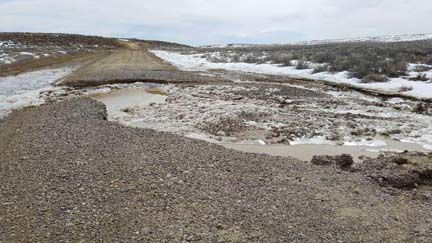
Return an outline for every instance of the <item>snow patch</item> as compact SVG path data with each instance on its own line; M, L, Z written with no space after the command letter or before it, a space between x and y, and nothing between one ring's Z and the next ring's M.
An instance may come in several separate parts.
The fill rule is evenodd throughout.
M5 53L1 54L0 55L0 64L10 64L15 62L16 60L7 54Z
M262 140L258 139L256 140L244 140L237 143L237 144L246 145L259 145L263 146L267 144Z
M277 75L286 75L295 78L304 78L316 80L321 80L338 83L348 84L357 87L387 92L401 93L402 94L419 98L432 98L432 82L413 81L406 78L391 78L388 82L376 83L362 83L360 79L350 77L347 71L335 73L325 72L312 74L313 69L307 69L299 70L292 66L282 66L274 64L226 63L216 63L210 62L200 54L186 55L170 52L157 50L153 50L152 53L161 58L171 63L181 69L187 71L206 71L212 69L223 69L233 71L240 71L254 73ZM423 73L432 78L432 71L428 71ZM410 72L410 78L418 74L417 72ZM310 66L314 66L311 62ZM413 67L415 63L410 66Z
M387 143L385 141L377 140L371 140L363 139L359 141L348 141L344 143L344 146L359 146L376 147L383 147L387 146Z
M325 137L321 136L316 136L318 137L308 138L303 138L297 139L291 142L290 144L293 145L336 145L335 143L326 139Z
M5 116L10 112L15 109L33 105L38 105L44 102L42 98L40 98L40 93L44 91L55 90L56 88L50 85L54 82L70 74L74 70L71 68L63 68L59 69L55 69L43 70L25 73L17 76L0 77L0 118Z

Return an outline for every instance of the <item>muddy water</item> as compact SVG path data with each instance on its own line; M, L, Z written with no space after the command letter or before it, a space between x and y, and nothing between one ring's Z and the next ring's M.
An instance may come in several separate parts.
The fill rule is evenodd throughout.
M124 109L129 108L136 106L143 106L150 105L153 103L166 103L167 94L160 90L156 88L131 88L129 89L122 89L113 91L109 93L93 95L92 98L102 102L106 105L109 118L114 119L112 118L120 117L124 115Z
M387 151L401 152L405 150L423 152L431 152L425 149L420 145L408 143L405 143L390 139L381 139L388 145L384 146L341 146L337 145L315 144L293 145L259 145L237 144L222 144L227 148L233 149L245 152L267 154L277 156L288 156L297 158L306 161L310 161L314 155L330 155L351 154L356 162L361 162L363 156L375 158L382 152Z
M253 144L223 143L222 145L228 148L245 152L260 153L278 156L288 156L307 161L311 160L314 155L339 155L344 153L353 155L354 159L360 163L362 156L371 157L377 157L380 152L389 151L401 152L405 150L424 152L430 152L420 145L402 142L384 137L376 137L375 140L382 143L375 143L375 146L363 146L358 145L354 146L344 146L324 144L309 144L287 145L261 145ZM141 121L136 121L122 122L122 117L128 116L123 109L139 106L147 106L153 103L165 103L168 94L158 87L150 88L135 88L118 89L108 93L93 95L92 98L102 102L107 106L108 115L110 120L117 121L133 127L148 128L158 129L154 123L150 123ZM385 144L385 146L376 146ZM217 142L215 139L211 141Z

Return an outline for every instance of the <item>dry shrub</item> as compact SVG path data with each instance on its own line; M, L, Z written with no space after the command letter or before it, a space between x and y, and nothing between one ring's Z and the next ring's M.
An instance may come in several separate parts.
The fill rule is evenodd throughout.
M363 83L367 83L384 82L388 82L389 80L389 78L383 75L375 74L370 74L366 76L360 81Z

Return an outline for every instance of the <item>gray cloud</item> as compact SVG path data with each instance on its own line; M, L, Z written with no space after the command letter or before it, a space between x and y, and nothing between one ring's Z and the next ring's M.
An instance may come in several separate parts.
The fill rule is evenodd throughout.
M195 44L240 42L247 43L276 43L313 39L354 37L374 35L397 34L424 33L432 32L430 17L432 13L432 2L428 0L362 0L303 0L299 1L277 0L217 0L212 1L202 0L71 0L64 1L51 0L0 0L0 31L66 32L125 37L129 36L147 39L158 39Z

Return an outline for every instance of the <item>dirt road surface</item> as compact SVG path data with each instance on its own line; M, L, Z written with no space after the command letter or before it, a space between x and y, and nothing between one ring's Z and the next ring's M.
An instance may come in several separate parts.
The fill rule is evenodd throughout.
M142 44L127 42L125 48L115 51L106 57L97 60L89 65L78 70L73 74L65 79L62 83L69 86L95 86L103 84L137 82L135 81L149 82L172 83L179 83L183 82L188 83L197 83L213 81L221 81L221 79L213 77L199 75L199 73L179 71L173 66L165 62L148 51L147 47Z

